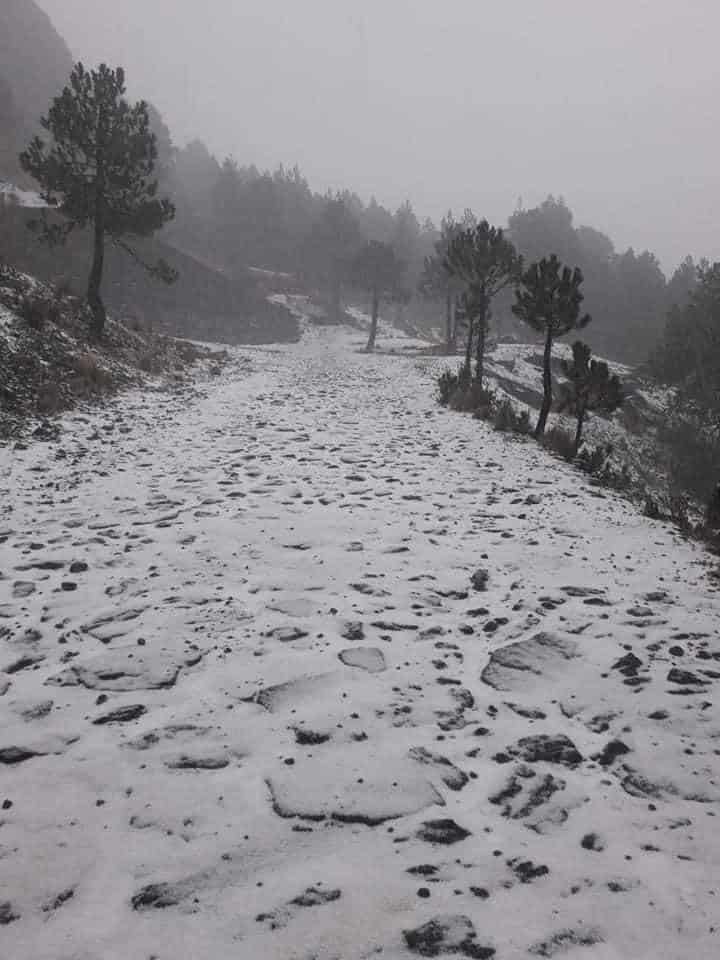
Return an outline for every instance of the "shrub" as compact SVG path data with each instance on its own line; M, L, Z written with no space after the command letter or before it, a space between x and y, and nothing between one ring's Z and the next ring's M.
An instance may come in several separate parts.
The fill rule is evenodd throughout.
M476 417L483 419L491 419L497 406L497 401L493 391L484 389L476 380L466 384L461 381L450 400L450 407L455 410L475 413Z
M448 369L442 372L438 379L438 398L441 405L448 406L451 398L455 393L458 388L460 379L459 375Z
M517 413L512 403L509 399L504 399L497 407L494 416L493 423L494 429L500 432L511 432L523 435L529 434L531 430L529 411L526 409L519 413Z
M612 452L612 446L609 444L604 446L602 445L595 447L585 444L580 451L577 458L579 466L585 472L593 475L597 475L601 473L605 467L608 459Z
M62 405L62 401L61 392L58 384L54 382L47 382L39 388L36 404L37 411L41 414L53 414L59 411Z
M557 454L569 462L575 459L576 453L574 437L572 433L557 426L553 426L548 432L547 430L541 439L543 446Z
M632 476L627 464L623 463L619 469L606 462L604 466L596 475L597 482L602 485L620 491L629 489L632 485Z
M74 363L75 370L83 386L87 390L100 390L111 386L111 376L107 371L100 367L96 358L92 353L88 352L77 357Z
M686 493L701 503L707 503L712 495L720 473L720 435L716 427L708 420L698 417L682 417L659 432L659 439L667 451L667 471L671 489Z
M18 306L18 313L22 320L31 328L40 331L49 317L49 305L43 298L31 293L27 293L21 296Z
M676 494L670 498L670 514L673 521L683 532L689 532L691 528L691 523L689 517L689 503L687 497L681 494Z

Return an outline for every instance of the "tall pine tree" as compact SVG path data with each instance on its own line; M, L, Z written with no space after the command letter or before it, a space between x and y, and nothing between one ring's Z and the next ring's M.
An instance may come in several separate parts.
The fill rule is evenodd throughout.
M465 361L465 375L469 380L473 345L475 348L475 379L482 388L485 346L492 302L499 292L518 280L522 264L513 245L504 235L503 230L490 225L487 220L482 220L473 227L459 231L451 239L445 261L448 272L462 280L466 285L464 303L466 312L467 334Z
M97 70L87 71L81 62L73 68L68 86L53 101L41 124L50 136L48 143L39 135L19 157L22 168L39 182L43 199L64 218L60 223L42 220L42 235L48 242L63 242L73 229L93 226L93 259L88 281L87 296L97 335L102 332L106 318L101 292L106 237L128 252L146 269L167 282L175 280L174 273L163 260L153 265L144 262L124 238L149 236L174 217L174 207L168 199L159 197L157 182L152 176L157 158L156 137L151 131L147 102L141 101L131 106L125 98L125 76L122 68L112 69L102 63Z
M545 335L543 361L543 400L535 431L536 439L543 435L553 399L551 367L553 341L576 328L585 327L592 320L589 314L581 315L583 273L579 268L572 269L562 265L555 254L532 264L522 275L520 285L516 291L516 301L512 308L514 314L536 331Z
M568 380L561 387L559 409L573 414L576 418L576 431L574 445L576 454L581 444L584 423L588 413L597 409L609 414L622 405L624 397L618 375L611 375L607 363L591 358L591 350L588 345L579 340L572 344L572 360L561 360L561 367Z

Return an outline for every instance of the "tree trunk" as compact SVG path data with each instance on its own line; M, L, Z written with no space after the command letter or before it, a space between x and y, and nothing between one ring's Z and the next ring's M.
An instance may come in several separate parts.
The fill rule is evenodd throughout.
M552 329L548 326L546 334L546 338L543 359L543 388L544 392L542 404L534 435L537 440L544 435L547 420L552 404L553 397L552 392L551 360L553 340Z
M487 302L484 292L481 297L478 321L476 352L476 363L475 378L481 389L484 375L484 357L486 341L487 325L488 325L487 316L488 309Z
M94 332L98 337L102 334L106 320L106 313L100 292L104 262L104 217L102 211L102 204L100 200L97 206L94 229L94 245L93 262L88 281L87 300L93 315L93 324Z
M450 355L454 354L453 310L452 299L452 294L449 284L446 293L446 353Z
M474 335L474 317L470 310L466 311L467 337L465 355L465 360L463 370L463 375L469 384L471 377L472 350Z
M581 444L584 422L586 411L584 404L582 404L578 407L577 414L577 424L575 438L575 453L577 454Z
M333 322L337 323L341 323L341 284L340 280L337 276L333 278L332 287L332 301L331 305Z
M106 311L100 295L104 263L105 217L105 147L107 132L107 118L101 106L96 131L95 157L96 167L95 181L94 240L93 261L88 281L87 300L93 316L93 326L95 335L99 337L102 333L106 322Z
M372 309L371 324L369 336L366 349L367 352L371 352L374 350L377 333L379 310L379 295L377 289L374 289L372 295Z

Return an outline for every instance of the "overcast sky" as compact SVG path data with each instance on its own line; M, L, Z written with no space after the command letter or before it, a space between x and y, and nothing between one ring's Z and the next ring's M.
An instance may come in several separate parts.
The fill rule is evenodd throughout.
M393 207L409 197L419 215L437 218L450 206L459 213L466 205L496 223L504 223L520 197L528 207L550 193L564 195L579 221L607 231L619 247L654 250L669 270L687 253L720 259L720 69L717 52L720 23L719 0L291 0L46 0L39 0L78 59L125 65L133 94L154 101L164 115L178 144L199 135L214 152L263 167L297 162L315 189L346 186Z

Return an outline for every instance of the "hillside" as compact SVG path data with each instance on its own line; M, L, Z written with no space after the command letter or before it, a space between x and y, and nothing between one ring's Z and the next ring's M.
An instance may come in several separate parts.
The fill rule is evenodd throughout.
M62 440L0 453L0 469L15 493L0 502L2 858L0 905L4 953L18 960L232 957L238 960L412 960L419 957L586 960L713 960L717 955L717 878L720 871L719 630L716 559L536 447L437 406L433 385L445 359L418 356L419 344L383 328L378 356L362 355L365 332L303 320L301 343L232 351L245 365L229 364L193 397L134 392L98 411L64 418Z
M111 318L100 342L90 334L90 316L81 301L32 277L0 265L0 442L10 440L21 443L29 437L44 439L58 438L62 431L58 418L62 412L77 408L90 410L105 403L117 393L134 387L148 389L190 389L201 372L217 374L226 357L222 352L126 325Z
M143 329L199 339L234 343L291 340L297 336L297 327L288 312L267 302L265 286L249 271L229 276L157 238L136 245L140 254L150 263L162 257L178 271L178 281L170 287L151 277L123 251L109 244L107 250L103 290L109 311ZM26 226L39 215L36 209L12 203L0 204L0 261L47 282L67 287L78 295L84 294L91 257L91 242L88 232L74 232L63 247L48 247Z
M39 128L40 117L46 114L50 99L60 92L68 77L72 66L72 58L69 49L52 24L49 18L33 0L2 0L0 7L0 179L22 179L17 161L17 155L25 146L28 140Z

